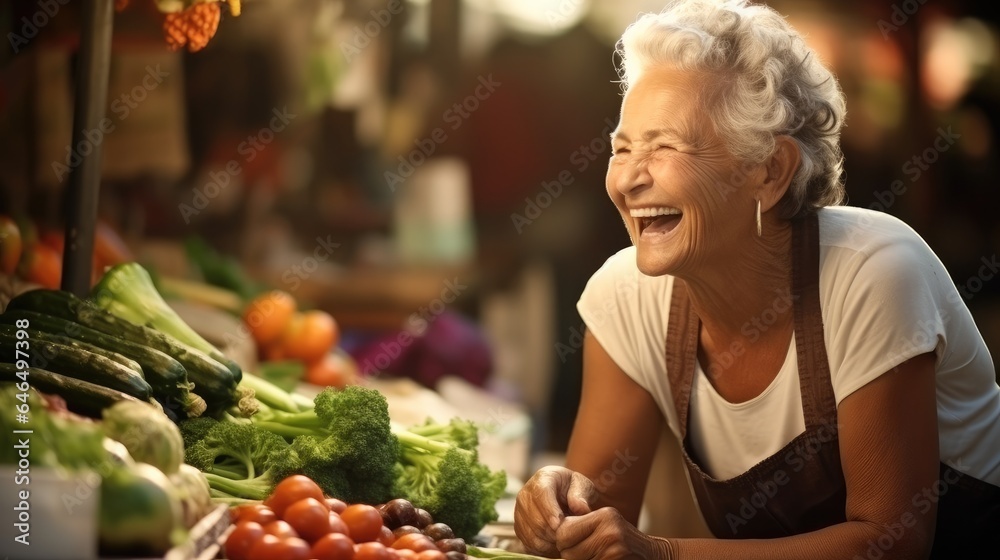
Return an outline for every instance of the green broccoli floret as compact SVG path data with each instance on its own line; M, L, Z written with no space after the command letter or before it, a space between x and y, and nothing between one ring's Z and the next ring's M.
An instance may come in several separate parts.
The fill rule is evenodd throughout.
M182 437L184 448L187 449L205 437L209 430L217 424L218 420L205 416L181 420L178 424Z
M493 472L479 461L477 452L446 441L450 436L442 435L454 430L459 437L451 441L469 444L470 440L467 431L475 425L462 421L454 421L447 425L441 425L437 434L442 438L436 439L398 428L394 431L401 445L394 495L404 497L417 506L427 510L435 520L449 525L458 537L472 538L488 523L497 519L496 503L506 489L506 475L503 471ZM427 433L434 432L429 423L417 428Z
M406 428L409 432L426 437L432 440L447 443L469 451L474 451L478 449L479 441L478 428L476 424L468 420L453 418L446 425L428 419L425 424Z
M396 439L393 435L386 397L376 390L358 386L350 386L342 390L327 388L315 397L313 408L297 413L290 413L263 406L251 420L254 425L291 441L291 451L295 456L304 474L316 481L327 494L347 501L374 504L384 502L392 498L391 492L396 475L395 468L399 452Z
M208 429L198 441L186 448L184 461L202 471L218 497L220 493L239 499L263 500L270 494L276 484L285 477L298 471L302 467L297 458L283 438L251 424L220 421Z

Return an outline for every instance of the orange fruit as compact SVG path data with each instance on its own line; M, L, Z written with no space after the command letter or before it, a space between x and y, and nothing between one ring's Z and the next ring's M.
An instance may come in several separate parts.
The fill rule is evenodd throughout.
M256 297L246 307L243 314L244 323L256 342L260 345L266 345L278 341L289 326L296 313L297 305L293 297L286 292L279 290L272 290Z
M300 313L293 317L290 324L284 333L281 345L284 349L286 358L297 359L307 363L313 363L320 359L339 343L339 327L334 319L329 313L319 310L312 310Z
M351 357L341 351L333 353L328 353L318 360L307 367L304 378L306 382L321 386L328 386L342 389L347 386L358 384L360 374L357 365Z

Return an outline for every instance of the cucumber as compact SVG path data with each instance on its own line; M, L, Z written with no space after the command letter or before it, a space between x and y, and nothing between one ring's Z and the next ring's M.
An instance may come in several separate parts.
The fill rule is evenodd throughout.
M144 371L138 362L114 351L94 345L66 336L41 331L33 328L19 329L10 324L0 324L0 335L15 336L18 330L25 330L29 340L41 340L54 343L61 344L104 356L141 375Z
M106 357L74 347L36 339L19 340L16 336L0 333L0 345L13 349L22 350L27 356L27 361L30 366L51 371L80 380L87 381L126 393L140 400L149 400L152 395L152 390L141 374L137 373ZM19 355L23 360L24 356L14 351L0 352L0 362L17 363Z
M57 290L38 289L22 293L9 301L7 311L32 311L72 321L106 334L113 336L160 351L178 361L186 371L188 380L195 385L194 392L203 398L207 406L207 413L213 415L222 411L237 402L236 392L237 382L232 370L202 352L186 345L166 334L122 319L68 292Z
M138 363L145 378L153 390L153 396L164 408L180 419L200 416L207 409L204 400L196 394L191 393L192 385L187 378L187 373L183 365L176 360L160 351L112 336L68 320L31 311L9 311L0 315L0 325L28 324L30 330L60 337L65 336L121 355Z
M26 378L29 385L44 393L54 394L63 398L71 411L93 418L101 418L104 409L120 401L127 401L144 402L128 394L96 384L66 376L39 368L28 368ZM19 370L12 364L0 363L0 382L21 382L22 378L18 374Z

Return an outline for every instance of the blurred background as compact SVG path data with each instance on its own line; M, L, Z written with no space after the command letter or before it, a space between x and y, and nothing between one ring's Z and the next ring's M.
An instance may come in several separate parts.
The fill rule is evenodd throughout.
M451 374L524 407L532 421L532 451L560 453L567 445L580 390L582 324L574 305L588 278L610 255L630 242L604 189L609 133L616 124L620 99L612 49L621 32L641 12L662 9L662 0L245 0L238 18L223 6L217 34L198 52L167 49L162 14L152 0L130 0L115 14L106 131L93 131L103 151L99 213L144 263L171 274L191 275L184 244L196 240L243 269L254 282L288 291L304 304L327 310L340 322L342 345L366 375L406 375L429 387ZM996 279L1000 198L1000 38L995 3L932 0L768 1L788 18L837 74L847 96L848 120L843 135L849 204L896 214L917 230L943 259L994 352L1000 351L1000 279ZM80 1L15 1L0 7L0 30L8 42L0 51L0 214L29 216L40 232L58 231L66 216L63 205L68 173L89 146L70 147L76 63L80 42Z

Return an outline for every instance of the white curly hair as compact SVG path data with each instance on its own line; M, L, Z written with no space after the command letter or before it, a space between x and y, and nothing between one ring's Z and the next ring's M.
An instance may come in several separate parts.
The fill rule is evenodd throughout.
M843 157L840 145L840 130L846 114L844 97L837 80L802 38L781 15L769 7L751 4L746 0L674 0L660 13L643 15L625 30L615 50L621 61L618 70L624 91L648 67L665 64L684 70L706 72L718 78L720 86L712 102L710 114L717 131L733 155L743 162L761 163L774 153L776 135L788 135L797 143L801 156L801 163L781 204L781 216L790 219L824 206L844 204L845 193L842 181Z

